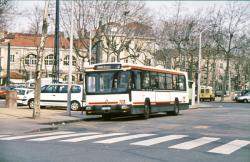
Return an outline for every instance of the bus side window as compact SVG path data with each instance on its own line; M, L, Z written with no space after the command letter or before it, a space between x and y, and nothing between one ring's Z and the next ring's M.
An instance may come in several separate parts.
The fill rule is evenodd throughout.
M186 84L185 80L185 76L183 75L179 75L178 78L178 82L179 90L186 90L186 85L185 82Z
M151 83L151 87L154 89L159 89L159 78L158 73L154 72L151 72L150 75Z
M166 74L166 89L171 90L173 89L173 83L172 78L172 74Z
M177 75L172 75L173 77L172 76L173 82L172 88L175 90L178 90L179 89L177 79Z
M142 89L149 89L150 87L150 76L148 71L144 71L140 74L143 74L141 75Z
M163 90L166 89L166 82L165 77L165 73L159 73L159 89Z
M132 78L131 76L132 80L132 89L141 90L141 71L132 71Z

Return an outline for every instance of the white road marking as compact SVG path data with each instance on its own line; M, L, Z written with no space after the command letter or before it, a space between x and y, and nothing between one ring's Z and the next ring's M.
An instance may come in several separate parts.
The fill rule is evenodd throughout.
M38 138L27 140L28 141L47 141L57 139L71 137L80 136L89 135L100 134L98 133L95 132L91 133L82 133L70 134L62 135L52 136L46 137Z
M76 138L64 140L60 140L63 142L73 142L86 141L87 140L100 138L105 137L115 136L129 134L127 133L111 133L109 134L104 134L89 136Z
M140 138L145 137L151 136L156 134L137 134L135 135L131 135L120 137L113 138L105 140L97 141L93 143L101 143L110 144L119 142L128 140Z
M133 143L129 144L132 145L136 145L145 146L149 146L157 144L164 142L173 140L177 139L181 139L182 138L187 137L187 135L169 135L167 136L159 137L146 140Z
M220 146L208 151L209 152L213 153L224 154L228 155L247 145L250 144L250 141L242 140L235 140L233 141L232 141L226 144Z
M11 135L0 135L0 139L2 137L6 137Z
M204 145L208 143L212 143L211 142L219 140L220 138L204 137L194 140L186 142L171 146L168 148L172 148L179 149L188 150L198 147L202 145Z
M10 137L0 138L0 140L14 140L19 139L30 138L34 137L49 136L53 135L68 134L73 133L75 132L65 131L61 131L59 132L48 133L38 134L26 135L18 136L14 136Z

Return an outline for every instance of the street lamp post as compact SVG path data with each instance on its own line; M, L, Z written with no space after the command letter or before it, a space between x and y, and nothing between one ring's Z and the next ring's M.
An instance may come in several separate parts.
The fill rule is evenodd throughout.
M68 86L67 101L67 112L68 116L71 116L71 95L72 79L72 61L73 45L73 0L71 0L71 18L70 39L70 49L69 60L68 75Z
M202 30L199 34L199 49L198 64L198 82L197 80L198 84L197 101L197 104L200 104L200 91L201 87L200 83L201 77L201 58L202 60L201 53L201 44Z

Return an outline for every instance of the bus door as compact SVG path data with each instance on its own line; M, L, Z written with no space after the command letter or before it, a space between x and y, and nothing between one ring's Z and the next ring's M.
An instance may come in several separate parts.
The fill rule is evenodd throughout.
M157 85L155 87L155 94L156 110L154 111L158 112L161 111L166 111L167 106L170 104L171 100L171 96L170 92L166 90L166 74L164 73L159 73L158 72L157 79L153 81L153 84Z

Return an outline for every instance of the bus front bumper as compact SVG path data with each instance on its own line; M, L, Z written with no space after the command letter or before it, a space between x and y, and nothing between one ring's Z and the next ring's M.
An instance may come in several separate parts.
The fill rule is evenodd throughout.
M111 114L130 114L131 112L131 107L133 106L129 105L96 105L94 106L86 106L86 114L89 115L94 115Z

